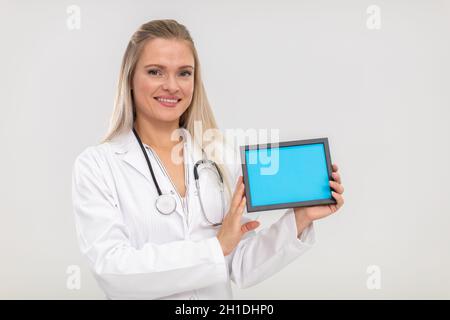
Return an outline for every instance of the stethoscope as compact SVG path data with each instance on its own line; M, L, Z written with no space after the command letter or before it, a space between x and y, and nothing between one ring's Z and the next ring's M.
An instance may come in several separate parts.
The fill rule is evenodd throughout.
M152 177L154 183L156 187L158 193L158 197L156 198L155 205L156 208L159 213L165 215L169 215L176 211L176 201L173 195L169 194L163 194L157 181L151 164L146 151L140 138L135 129L133 127L133 132L139 144L144 155ZM196 162L193 169L194 173L195 184L197 191L199 199L201 210L206 220L213 226L218 226L222 224L222 222L218 222L215 223L210 221L206 215L200 191L199 174L199 166L204 164L209 166L204 167L204 169L208 169L215 168L215 170L212 170L216 175L219 182L219 186L221 194L222 210L222 221L224 217L225 213L224 192L224 187L223 178L217 165L215 162L207 159L203 159ZM203 157L205 154L203 150Z

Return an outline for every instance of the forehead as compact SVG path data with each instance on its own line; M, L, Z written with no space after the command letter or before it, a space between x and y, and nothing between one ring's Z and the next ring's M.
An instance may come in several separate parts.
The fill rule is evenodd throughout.
M176 67L184 65L190 65L194 66L194 59L192 51L187 41L185 40L167 39L157 38L149 41L145 44L138 62L138 65L144 66L150 64L159 64L168 67Z

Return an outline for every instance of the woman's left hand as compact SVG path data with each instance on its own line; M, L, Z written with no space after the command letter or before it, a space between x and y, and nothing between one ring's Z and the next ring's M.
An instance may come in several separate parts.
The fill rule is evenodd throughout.
M332 176L334 181L330 180L330 186L332 189L332 196L336 199L337 203L328 205L320 205L314 206L293 208L296 216L297 225L300 230L298 230L301 234L302 229L308 225L313 221L326 217L338 211L342 207L344 203L344 199L342 195L344 191L344 188L341 183L341 178L338 172L338 167L335 163L332 166Z

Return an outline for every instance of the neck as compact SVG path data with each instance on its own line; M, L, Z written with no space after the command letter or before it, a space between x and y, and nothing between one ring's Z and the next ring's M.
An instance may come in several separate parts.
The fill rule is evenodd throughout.
M138 117L135 121L135 125L134 126L139 136L143 143L149 145L150 147L163 150L164 149L172 149L175 145L179 143L180 139L176 141L172 140L171 137L174 131L179 128L178 121L174 122L161 122L151 121L144 119Z

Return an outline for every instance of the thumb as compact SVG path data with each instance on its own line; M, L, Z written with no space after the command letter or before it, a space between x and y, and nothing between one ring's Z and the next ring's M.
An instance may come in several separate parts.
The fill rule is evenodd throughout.
M256 229L260 224L260 222L255 220L246 223L241 226L241 230L243 234L249 231Z

